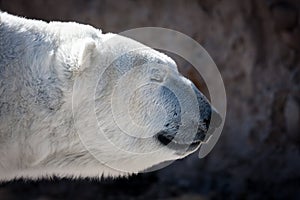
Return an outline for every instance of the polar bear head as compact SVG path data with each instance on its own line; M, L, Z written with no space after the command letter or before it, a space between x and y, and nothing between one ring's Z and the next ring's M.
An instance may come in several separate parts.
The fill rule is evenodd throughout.
M75 24L71 24L77 34L74 38L73 32L69 30L66 38L58 50L58 57L61 62L65 72L64 76L72 83L72 106L76 130L85 146L93 156L108 167L126 173L135 173L165 161L175 160L184 157L197 150L202 142L206 141L213 132L214 128L220 125L221 119L207 99L195 86L191 81L181 75L178 71L176 63L166 55L128 38L114 34L104 34L90 27L85 27L90 34L79 34ZM216 116L213 124L211 120L212 114Z

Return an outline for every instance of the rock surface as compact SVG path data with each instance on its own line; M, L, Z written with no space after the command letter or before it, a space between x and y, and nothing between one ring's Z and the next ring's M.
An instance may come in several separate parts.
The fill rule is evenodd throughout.
M99 198L108 199L218 199L228 198L249 199L295 199L300 198L300 85L300 3L296 0L281 1L277 0L253 0L241 1L237 0L223 1L219 0L175 1L168 0L158 1L146 0L142 1L128 0L121 1L91 0L62 1L30 0L0 0L0 9L18 15L47 20L74 21L91 24L102 29L106 32L119 32L133 28L147 26L155 26L169 28L185 33L197 41L207 50L218 66L226 86L228 108L225 127L219 141L212 152L202 160L198 159L196 154L176 162L160 171L134 176L128 179L106 180L101 182L93 180L62 180L30 182L17 181L0 185L0 199L95 199ZM205 90L204 84L199 78L192 66L183 60L177 59L180 71L194 81L201 88Z

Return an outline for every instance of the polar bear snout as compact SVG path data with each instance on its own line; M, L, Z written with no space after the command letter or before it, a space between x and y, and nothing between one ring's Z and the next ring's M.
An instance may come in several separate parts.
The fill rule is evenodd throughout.
M192 84L192 88L196 95L198 103L199 108L199 112L198 127L196 131L193 135L192 140L188 141L187 142L186 138L192 138L185 134L192 134L189 132L180 132L179 129L181 122L176 117L170 124L169 122L165 125L166 129L159 132L156 134L158 140L162 145L166 146L171 149L181 152L188 152L193 151L198 148L201 142L205 142L210 136L214 132L215 128L217 128L221 125L222 119L220 115L216 110L209 102L207 98Z

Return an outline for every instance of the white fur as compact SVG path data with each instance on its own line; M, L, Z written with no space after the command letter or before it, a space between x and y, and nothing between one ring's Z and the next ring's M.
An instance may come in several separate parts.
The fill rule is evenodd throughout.
M90 26L75 23L47 22L27 19L0 12L0 154L0 180L9 180L13 178L24 177L31 179L56 175L62 177L66 176L77 177L99 177L127 175L138 172L164 161L181 158L192 152L181 155L176 154L175 151L163 146L156 140L149 140L145 143L127 136L118 134L118 130L108 114L105 106L111 98L111 91L106 91L109 85L118 75L112 70L111 75L102 77L96 91L95 102L90 93L95 92L94 88L99 76L112 59L121 55L132 47L141 47L141 51L131 54L132 57L145 56L148 62L161 62L168 66L175 74L172 80L182 85L182 89L190 87L190 83L179 76L176 65L172 59L141 44L127 38L112 34L103 34L98 30ZM132 58L125 57L121 63L117 64L114 69L120 69L131 64ZM160 82L169 74L165 71L153 75L153 80ZM107 135L98 134L99 129L95 124L94 114L102 122L101 126ZM135 105L142 105L144 99L138 99ZM128 153L128 151L141 151L154 153ZM150 128L157 129L157 125L150 123ZM75 104L72 106L72 98L76 97ZM125 152L116 146L127 148ZM111 144L106 137L110 138L115 144ZM136 107L137 111L132 115L138 114L140 108ZM108 46L104 43L112 38ZM95 103L95 110L90 110ZM126 85L124 85L124 96L126 89ZM108 92L107 96L102 94ZM151 93L146 95L151 97Z

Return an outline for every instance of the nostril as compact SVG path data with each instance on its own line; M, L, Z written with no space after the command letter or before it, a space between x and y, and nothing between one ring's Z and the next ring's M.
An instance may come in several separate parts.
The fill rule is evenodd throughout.
M210 117L210 115L208 119L203 119L203 120L206 130L208 130L210 123L210 119L211 121Z
M194 140L192 141L196 142L200 142L204 141L204 140L206 136L206 134L202 131L198 131L196 135L195 136Z

